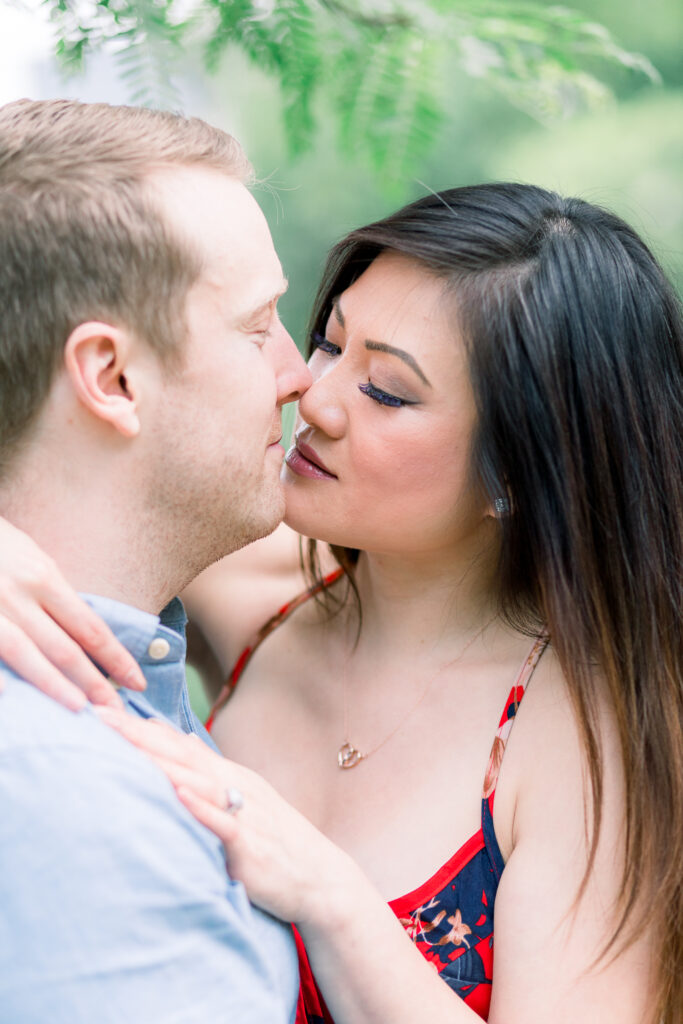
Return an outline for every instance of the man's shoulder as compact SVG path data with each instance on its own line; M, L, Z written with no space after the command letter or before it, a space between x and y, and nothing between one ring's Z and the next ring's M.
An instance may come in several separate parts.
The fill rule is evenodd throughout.
M60 747L69 747L80 750L83 755L107 753L126 758L129 752L119 738L102 724L88 704L80 713L69 710L47 696L0 661L0 758L17 755L24 751Z
M160 831L164 825L169 835L181 830L195 852L200 848L208 870L224 875L224 864L219 841L188 814L179 802L165 775L143 754L114 731L103 724L89 705L77 714L61 706L4 666L0 666L3 689L0 693L0 763L4 782L0 787L0 812L5 817L30 820L31 815L40 817L46 829L52 817L50 803L58 798L62 823L73 817L71 824L74 834L78 832L78 824L86 822L93 843L97 844L97 834L108 835L114 817L118 818L119 834L130 848L140 845L144 839L131 823L146 820ZM170 856L180 855L183 843L175 843ZM55 830L63 836L59 820L55 820Z
M186 811L164 773L144 754L103 723L89 706L77 714L64 708L3 667L4 690L0 694L0 815L4 824L0 840L0 856L19 889L37 886L46 900L44 889L68 891L70 901L83 900L87 903L103 899L102 871L124 902L137 899L138 892L155 892L162 901L190 883L203 893L227 894L229 883L220 841ZM9 896L0 877L1 902Z
M243 887L228 878L221 843L186 812L164 774L138 750L105 726L89 708L74 715L4 668L0 668L4 689L0 696L0 907L0 1004L13 1008L8 1018L30 1022L75 1020L188 1021L218 1020L227 1000L234 1019L259 1023L286 1020L285 1007L295 1000L296 970L293 943L283 927L264 921L249 905ZM65 1009L61 1016L48 1010L55 1002Z
M34 686L0 661L0 755L24 747L46 742L80 742L87 746L92 742L93 729L97 724L97 718L89 711L75 713L47 697Z

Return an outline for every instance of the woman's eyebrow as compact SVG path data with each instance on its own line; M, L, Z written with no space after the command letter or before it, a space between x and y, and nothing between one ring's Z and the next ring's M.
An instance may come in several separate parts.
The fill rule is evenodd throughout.
M417 375L423 383L432 388L432 385L412 355L405 351L382 342L366 339L365 344L366 350L384 352L396 356L406 363Z
M432 388L432 385L412 355L405 351L382 342L375 341L368 339L365 342L366 349L373 351L379 351L394 355L403 360L417 375L423 383ZM342 313L338 295L332 301L332 309L337 320L341 327L345 328L345 319Z

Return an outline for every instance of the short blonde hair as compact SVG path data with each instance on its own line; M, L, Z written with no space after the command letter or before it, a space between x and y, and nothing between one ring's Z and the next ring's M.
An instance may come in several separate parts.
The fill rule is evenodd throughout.
M252 166L235 138L199 119L146 108L81 103L69 100L36 101L22 100L0 107L0 404L0 469L37 417L61 362L64 343L77 324L89 319L102 319L128 327L170 361L177 357L185 335L184 312L186 293L200 272L199 254L175 234L156 206L147 183L153 171L170 166L205 166L248 184L252 178Z

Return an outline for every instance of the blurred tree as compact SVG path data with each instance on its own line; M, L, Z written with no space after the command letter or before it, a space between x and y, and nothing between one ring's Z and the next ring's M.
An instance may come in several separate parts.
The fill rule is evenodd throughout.
M364 158L390 192L413 174L437 136L447 114L449 98L444 88L453 66L485 82L532 115L547 121L602 102L609 93L603 71L612 64L655 80L659 77L649 60L618 45L607 29L576 10L534 2L498 0L247 0L203 0L189 5L183 0L44 0L57 29L57 53L65 67L79 70L90 55L106 44L115 49L132 101L164 106L181 107L172 76L184 59L188 41L201 37L206 68L216 70L227 47L237 47L279 84L286 143L292 156L309 150L319 128L319 109L334 119L336 146Z

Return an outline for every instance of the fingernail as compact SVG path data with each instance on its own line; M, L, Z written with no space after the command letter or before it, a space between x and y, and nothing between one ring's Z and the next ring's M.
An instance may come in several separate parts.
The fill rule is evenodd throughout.
M140 691L146 689L147 683L141 671L137 668L133 668L128 672L124 678L124 684L126 687Z
M88 706L88 699L83 695L77 695L79 696L69 697L67 706L70 711L79 712Z
M117 710L109 706L95 705L92 709L95 714L106 724L114 727L120 724L123 716L125 712Z

